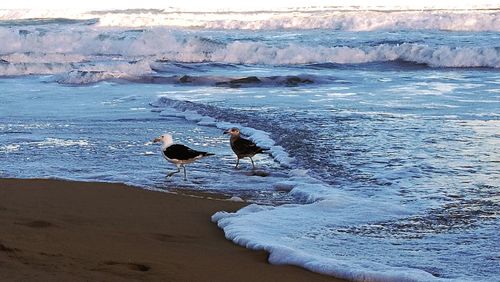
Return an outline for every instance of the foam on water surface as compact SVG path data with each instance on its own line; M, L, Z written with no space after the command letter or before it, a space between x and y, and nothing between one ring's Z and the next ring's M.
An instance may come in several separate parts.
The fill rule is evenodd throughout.
M499 30L497 6L484 6L484 9L470 10L448 10L440 8L436 10L428 7L424 10L421 8L413 10L383 10L379 7L365 10L358 7L343 7L299 8L292 10L278 10L274 11L268 9L256 11L188 11L163 9L147 10L74 11L34 10L0 10L0 19L10 20L9 24L23 26L30 23L24 19L56 18L61 22L76 25L97 25L103 27L147 27L162 26L236 30L240 29L259 30L288 29L329 29L359 31L415 29L434 29L468 31L484 31ZM58 21L44 21L36 20L31 24L54 24ZM68 21L68 17L79 20Z
M394 63L398 66L427 66L435 68L500 68L499 51L495 43L499 40L499 13L494 10L460 11L411 12L351 11L328 11L323 15L317 15L318 11L300 13L296 11L290 14L293 19L287 20L288 13L264 14L264 18L272 17L253 27L245 27L246 24L255 25L255 21L236 22L232 19L215 19L203 28L189 17L205 18L205 14L189 13L179 15L188 17L186 21L195 25L194 29L173 28L166 23L160 22L152 26L139 20L159 20L163 14L168 19L180 13L174 12L109 11L105 13L65 15L77 18L98 18L95 22L84 20L70 21L60 17L50 21L41 21L45 14L35 15L38 11L22 11L0 10L0 37L6 42L0 46L0 76L39 75L56 75L55 80L61 83L78 85L113 80L121 80L150 83L156 80L165 83L177 83L184 75L170 79L158 79L152 75L169 78L192 69L201 70L197 66L193 68L190 64L211 63L236 69L235 73L241 72L237 65L259 64L264 65L314 65L313 68L351 64ZM213 84L222 83L218 79L194 76L193 80L185 79L180 82ZM233 14L225 12L212 14L221 17L248 18L253 13ZM280 84L294 85L297 81L284 78ZM117 19L111 27L104 24L109 17ZM322 81L329 78L316 77L310 78L306 77L302 80ZM136 26L130 27L119 23L132 23L134 18L138 20ZM269 84L273 76L259 78ZM289 22L293 26L281 26L267 21L285 24ZM227 37L224 28L232 30L231 36ZM306 30L297 33L297 28Z

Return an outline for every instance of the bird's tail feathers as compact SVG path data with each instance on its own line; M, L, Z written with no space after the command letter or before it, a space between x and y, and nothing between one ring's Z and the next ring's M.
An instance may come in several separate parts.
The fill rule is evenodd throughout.
M266 152L270 150L269 148L259 148L258 152L256 153L269 153L271 152Z
M212 156L216 154L213 153L203 152L203 156Z

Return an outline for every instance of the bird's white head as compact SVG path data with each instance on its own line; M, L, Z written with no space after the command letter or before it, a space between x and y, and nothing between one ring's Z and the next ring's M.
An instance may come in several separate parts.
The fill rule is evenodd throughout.
M153 140L154 143L161 142L162 142L162 147L167 147L173 144L173 140L172 135L168 134L164 134L158 137Z
M233 137L239 136L240 134L240 130L238 128L234 127L232 128L225 131L224 130L224 134L229 134Z

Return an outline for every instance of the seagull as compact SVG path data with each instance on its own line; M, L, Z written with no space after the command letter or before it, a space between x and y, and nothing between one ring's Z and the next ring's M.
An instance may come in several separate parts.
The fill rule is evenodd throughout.
M253 142L240 136L240 129L234 127L225 131L224 130L224 134L231 134L230 140L230 144L233 151L237 157L237 162L235 168L238 168L239 162L241 158L249 157L252 163L253 171L255 167L252 157L258 153L262 153L262 152L270 149L265 149L258 146Z
M184 145L180 144L174 144L173 141L172 135L168 134L164 134L152 140L154 143L158 142L162 142L161 148L163 157L168 161L176 165L177 167L177 171L171 172L166 176L169 177L175 174L180 172L180 167L182 167L184 171L184 180L187 180L186 174L186 170L185 165L193 162L204 157L214 155L214 154L206 152L194 150Z

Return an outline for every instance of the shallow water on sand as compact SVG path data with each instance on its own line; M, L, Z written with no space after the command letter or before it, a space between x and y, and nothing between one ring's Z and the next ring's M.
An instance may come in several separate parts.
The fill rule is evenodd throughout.
M273 89L261 88L214 88L210 90L194 87L101 83L88 87L70 87L46 82L46 77L2 79L1 172L3 177L40 177L123 182L151 189L199 189L229 194L260 203L311 203L272 211L272 220L264 213L244 215L267 225L258 228L269 231L267 224L277 225L291 217L304 223L284 229L282 236L297 250L308 250L319 256L350 259L367 260L385 265L408 266L450 279L460 273L460 265L468 263L467 272L485 273L486 277L495 272L495 244L489 239L475 240L475 238L496 238L498 203L498 139L495 106L499 96L484 90L469 94L470 90L439 93L438 89L442 82L422 83L416 79L412 85L382 82L370 94L365 84L342 83L338 86ZM239 170L234 170L235 158L229 147L227 136L222 135L223 128L237 124L245 130L256 129L269 134L256 135L256 140L276 142L289 156L281 161L268 155L258 155L256 162L264 177L251 173L249 161L243 160ZM175 167L163 161L151 140L164 132L171 132L177 141L198 149L212 152L217 155L187 166L188 182L178 175L169 179L165 175ZM335 201L340 198L367 203L360 206L351 203L346 208ZM463 88L462 77L474 74L457 73L455 89ZM375 259L369 254L383 250L384 257ZM427 82L432 72L418 74ZM310 220L312 218L329 219L327 224ZM266 237L263 242L273 245L276 239ZM379 213L366 221L361 219L370 213ZM478 83L476 89L487 90L488 86ZM497 77L497 73L485 72L485 76ZM413 87L414 94L408 94L407 87ZM454 259L441 263L443 256ZM349 212L357 214L347 221ZM333 215L344 220L331 220ZM301 231L307 221L307 231Z

